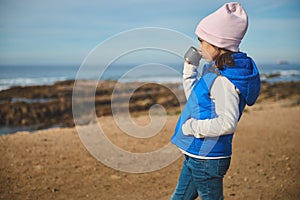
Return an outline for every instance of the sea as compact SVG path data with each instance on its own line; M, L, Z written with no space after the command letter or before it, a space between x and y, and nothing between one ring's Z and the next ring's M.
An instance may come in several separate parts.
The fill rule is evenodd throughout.
M6 66L4 65L0 66L0 91L2 91L17 86L22 86L22 87L38 85L51 85L58 81L75 80L116 80L122 82L147 82L163 84L164 83L182 83L182 74L183 64L163 64L151 63L149 64L123 64L111 65L107 67L99 66L91 66L93 67L71 65L39 66L22 65L16 66ZM261 80L270 83L296 81L300 81L300 64L284 64L280 65L276 64L257 64L260 72ZM14 133L20 131L33 131L37 129L33 126L19 127L8 127L0 127L0 135ZM23 101L27 99L22 99Z
M71 65L39 66L23 65L6 66L4 65L0 66L0 91L16 86L50 85L51 85L58 81L73 80L116 80L122 82L131 82L135 81L161 83L179 83L182 81L181 74L183 68L182 64L163 64L151 63L149 64L139 65L133 64L113 65L106 67L98 66L88 67L76 65ZM261 80L270 83L294 81L300 81L300 64L272 64L257 64L260 72Z

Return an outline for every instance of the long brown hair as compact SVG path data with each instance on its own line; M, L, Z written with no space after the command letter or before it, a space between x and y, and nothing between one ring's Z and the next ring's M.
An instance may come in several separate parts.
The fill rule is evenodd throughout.
M235 53L224 49L221 49L226 52L220 55L216 58L215 63L216 67L220 70L223 70L224 69L224 65L226 65L232 67L233 67L235 63L234 62L234 57L233 59L232 54Z

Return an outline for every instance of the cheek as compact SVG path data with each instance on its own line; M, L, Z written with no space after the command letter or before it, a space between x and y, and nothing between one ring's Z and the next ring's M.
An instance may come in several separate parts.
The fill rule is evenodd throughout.
M212 58L211 49L205 46L201 46L200 50L201 50L202 55L203 59L204 59L208 62L211 62L212 60Z
M216 57L218 53L218 52L213 46L209 45L208 45L205 43L201 45L200 44L199 49L202 55L203 59L205 59L206 62L212 62Z
M218 54L218 50L212 47L211 47L207 49L207 55L208 53L211 61L215 60L215 58L216 58Z

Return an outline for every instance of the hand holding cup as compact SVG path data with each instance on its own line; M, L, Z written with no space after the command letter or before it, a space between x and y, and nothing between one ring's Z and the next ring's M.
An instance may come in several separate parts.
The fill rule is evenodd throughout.
M200 58L201 60L202 56L197 48L196 48L192 46L191 46L185 54L184 57L185 60L189 63L196 66L199 66Z

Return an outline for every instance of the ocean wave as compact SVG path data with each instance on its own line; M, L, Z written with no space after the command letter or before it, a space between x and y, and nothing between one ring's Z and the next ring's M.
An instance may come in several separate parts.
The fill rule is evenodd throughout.
M103 77L103 80L114 80L122 82L142 82L165 83L182 83L182 77L177 74L165 74L163 73L159 75L150 73L146 74L144 72L140 74L134 73L136 74L127 74L126 76L122 76L117 74L108 74L111 76ZM0 91L8 89L15 86L22 86L47 85L51 85L58 81L63 81L72 79L72 77L61 75L63 76L49 77L28 77L0 78ZM290 69L273 69L271 67L266 69L261 70L261 81L273 82L282 81L284 82L289 81L300 81L300 69L296 68ZM95 78L91 76L86 76L84 80L95 80Z
M298 70L280 70L275 72L276 73L278 73L282 76L295 76L300 75L300 71Z
M40 77L38 78L19 78L7 79L9 78L0 79L0 91L3 90L8 89L15 86L25 86L44 85L51 85L58 81L63 81L68 79L65 77Z
M261 79L264 80L278 78L282 78L286 79L298 76L300 76L300 71L298 70L277 70L267 73L261 73Z
M180 77L171 77L155 76L151 76L147 77L132 77L128 77L120 79L117 81L124 82L145 82L162 83L180 83L182 82L182 78Z

